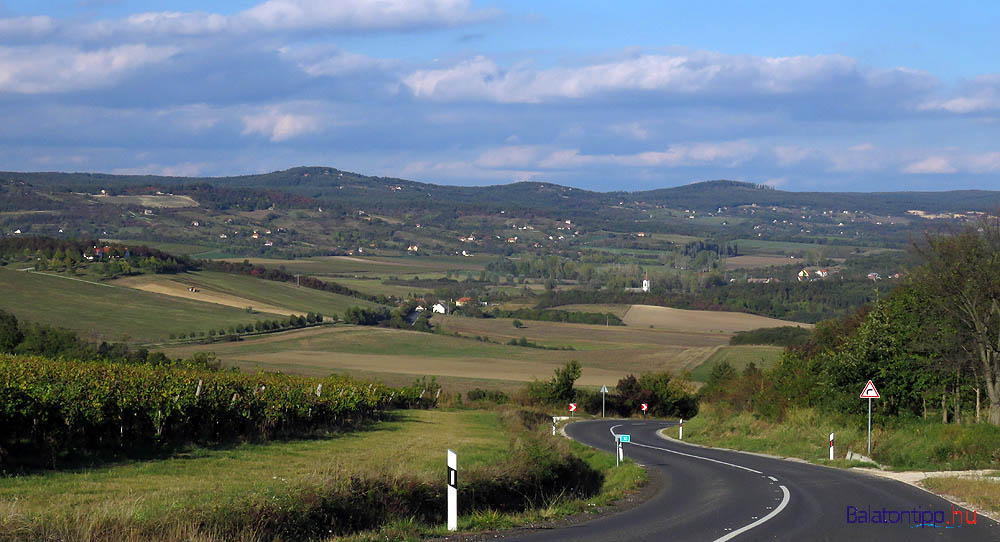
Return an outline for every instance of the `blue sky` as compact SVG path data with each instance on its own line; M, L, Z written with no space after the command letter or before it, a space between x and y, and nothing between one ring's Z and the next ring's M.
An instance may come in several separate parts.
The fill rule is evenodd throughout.
M1000 14L1000 3L840 2L627 2L481 2L470 0L265 0L232 2L77 0L0 1L0 170L46 170L217 176L269 171L300 165L324 165L370 174L449 184L483 185L533 179L598 190L647 189L721 178L767 183L788 190L1000 189L1000 37L990 25Z

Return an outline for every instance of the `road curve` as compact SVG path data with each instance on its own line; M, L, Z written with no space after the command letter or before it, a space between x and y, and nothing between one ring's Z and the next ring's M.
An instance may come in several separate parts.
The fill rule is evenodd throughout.
M1000 540L1000 524L955 506L945 500L900 482L843 470L728 451L701 448L659 438L655 432L676 422L621 420L575 422L566 427L567 435L585 444L613 452L614 434L630 434L632 443L624 445L626 457L661 472L666 481L664 489L642 505L624 512L579 524L506 539L511 541L560 542L675 540L716 542L761 540L792 541L898 541L949 540L970 541ZM860 522L864 514L884 518L887 523ZM921 526L922 518L940 524ZM910 511L904 516L896 513Z

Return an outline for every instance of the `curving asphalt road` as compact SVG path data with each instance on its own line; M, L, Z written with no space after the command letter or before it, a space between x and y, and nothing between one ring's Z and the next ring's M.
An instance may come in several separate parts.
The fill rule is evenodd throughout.
M576 422L566 427L566 434L580 442L609 451L614 451L614 434L630 434L632 442L624 445L626 456L643 465L659 470L665 480L665 489L645 503L625 512L568 527L554 529L506 540L558 542L675 540L713 542L763 540L794 541L899 541L949 540L972 541L1000 540L1000 524L957 507L940 498L903 483L854 472L727 451L701 448L663 439L655 432L676 422L621 420ZM864 513L872 520L878 517L892 523L860 523ZM923 525L922 520L938 524Z

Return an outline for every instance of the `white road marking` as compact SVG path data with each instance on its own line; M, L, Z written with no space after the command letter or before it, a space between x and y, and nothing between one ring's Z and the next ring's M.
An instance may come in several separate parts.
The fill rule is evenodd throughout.
M778 515L787 505L790 500L790 494L786 486L779 485L783 495L781 502L774 510L762 518L737 530L731 532L717 539L712 542L725 542L768 521ZM739 465L701 456L649 445L642 444L635 442L630 442L631 445L658 450L683 456L708 461L751 472L763 475L761 471ZM611 427L610 432L617 439L617 434L613 431L624 424L620 424ZM772 476L767 477L774 481L778 480Z
M783 499L780 505L770 513L762 518L737 530L727 534L712 542L725 542L768 521L774 517L784 509L790 500L790 495L788 489L783 485L780 486L783 493Z

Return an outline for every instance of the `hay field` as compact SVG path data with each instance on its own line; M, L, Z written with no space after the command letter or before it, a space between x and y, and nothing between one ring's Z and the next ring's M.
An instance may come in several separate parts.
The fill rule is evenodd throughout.
M374 303L352 297L300 287L290 283L271 281L248 276L216 272L199 271L174 275L147 275L117 279L112 284L189 299L218 304L243 309L249 306L256 311L284 315L303 315L309 312L320 313L328 316L339 313L352 306L373 307ZM198 288L198 292L187 291L189 287Z
M626 325L634 327L647 327L651 326L655 329L664 329L679 332L716 333L731 333L769 327L794 326L812 328L810 324L775 319L746 313L714 311L696 311L644 305L633 305L623 319Z
M202 288L197 292L189 291L190 285L178 281L157 277L149 277L143 276L118 279L111 282L116 285L154 293L237 308L244 309L249 306L256 311L287 316L293 315L293 311L288 309L255 302L249 299ZM294 314L300 314L300 310Z

